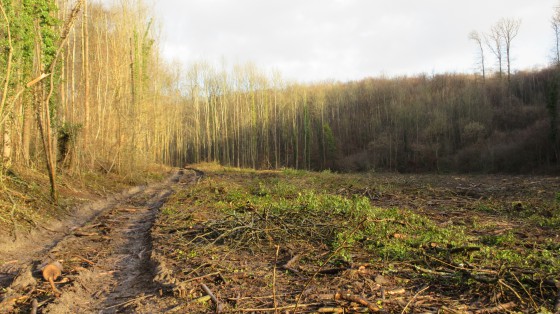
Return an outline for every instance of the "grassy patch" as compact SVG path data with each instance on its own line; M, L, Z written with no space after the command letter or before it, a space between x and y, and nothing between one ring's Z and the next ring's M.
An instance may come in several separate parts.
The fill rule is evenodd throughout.
M162 210L155 229L156 239L170 263L194 269L186 274L179 275L180 279L189 281L193 276L204 276L206 266L219 273L229 284L213 287L226 296L236 291L235 283L249 285L253 294L260 295L271 286L271 257L277 249L283 262L297 258L297 270L293 266L279 278L285 292L295 293L306 283L300 278L331 269L348 269L346 275L316 278L316 290L343 289L340 282L362 266L390 277L390 285L405 286L406 291L414 291L415 287L429 285L435 295L456 305L457 301L491 305L497 302L515 302L518 309L552 309L555 292L553 281L560 272L558 239L550 238L551 227L557 226L557 194L538 202L530 195L518 202L520 195L498 194L479 195L483 190L470 191L441 185L442 180L453 180L439 176L434 179L413 177L370 175L342 175L329 172L313 173L290 169L266 172L202 165L207 177L196 185L190 186L173 197ZM553 206L552 217L537 216L548 205ZM376 275L363 279L364 284L377 284ZM368 293L374 298L380 296L372 290ZM249 277L238 278L241 273Z

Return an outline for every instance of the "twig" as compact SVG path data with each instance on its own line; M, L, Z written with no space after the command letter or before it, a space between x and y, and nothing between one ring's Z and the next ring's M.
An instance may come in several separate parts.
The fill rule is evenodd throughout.
M427 254L424 253L423 256L425 256L438 262L446 266L450 267L454 269L463 270L469 272L476 270L476 272L482 273L493 274L497 274L497 272L493 270L483 269L471 269L464 267L451 264L440 259L434 256ZM469 274L474 276L476 276L473 274Z
M73 234L74 236L79 237L85 237L98 236L99 234L95 232L87 232L75 231Z
M65 233L63 234L67 233L64 231L60 231L54 230L51 228L46 227L42 225L39 225L40 228L41 226L41 228L46 230L50 232L57 233Z
M306 307L319 306L324 304L322 303L311 303L309 304L300 304L290 305L278 307L277 306L277 310L286 310L293 309L302 308ZM276 309L272 308L251 308L247 309L236 309L236 311L243 312L268 312L276 310Z
M560 281L555 281L555 285L557 289L557 296L555 304L555 308L554 309L556 314L560 314Z
M488 278L481 275L477 275L472 273L471 272L466 270L462 270L462 273L466 275L470 278L479 282L487 284L493 284L497 283L502 279L494 278Z
M25 91L34 85L50 75L51 74L47 74L43 73L38 77L29 82L18 91L15 96L11 99L11 103L10 107L14 107L17 100ZM8 116L6 115L0 120L0 124L4 123Z
M536 312L537 310L538 312L538 306L534 300L532 296L529 292L514 273L510 271L509 273L514 277L517 282L522 288L529 297L529 298L531 301Z
M344 309L339 307L325 307L318 309L317 313L344 313Z
M494 307L483 309L478 310L473 313L477 314L484 314L499 313L503 313L503 312L516 306L515 302L508 302L510 303L500 304Z
M242 296L235 297L231 297L227 298L228 301L232 301L251 300L255 300L270 299L274 297L272 295L268 295L266 296L254 296L240 297ZM287 293L285 294L277 294L276 297L277 297L284 296L282 297L293 296L298 294L300 293Z
M413 264L405 263L401 263L404 265L410 266L411 267L418 271L425 273L442 276L448 276L452 273L436 271L429 269L424 268Z
M95 263L81 256L77 255L76 256L77 258L87 263L92 266L96 265L95 264Z
M377 312L381 309L367 300L359 296L339 292L334 295L334 300L343 300L357 303L361 305L365 306L372 312Z
M515 295L521 302L523 304L525 303L523 299L521 297L517 292L515 289L514 289L503 280L501 279L499 279L498 282L499 283L507 288L515 294Z
M37 314L38 306L38 302L36 298L35 297L32 301L32 308L30 312L30 314Z
M197 277L193 278L183 281L181 282L185 283L194 281L204 278L216 275L218 275L221 273L219 272L214 272L212 273L211 273Z
M222 306L216 297L211 291L205 284L201 283L201 286L205 293L210 296L211 300L214 302L216 310L216 313L220 313L222 310Z
M179 304L179 305L174 307L169 310L168 309L168 313L174 313L180 310L187 305L183 303L184 304Z
M220 240L225 237L230 235L238 230L243 229L250 229L253 227L249 226L240 226L230 229L223 233L214 240L211 244L215 244Z
M204 267L210 266L214 266L210 263L204 263L200 265L193 269L184 275L188 277L189 276L195 272L196 271Z
M277 305L278 307L278 305L276 297L276 266L278 259L279 252L280 246L278 245L276 245L276 251L274 264L273 271L273 280L272 285L273 301L274 309L275 314L278 313Z
M344 245L352 235L360 229L366 221L368 219L364 219L352 230L348 236L348 239L347 239L334 251L329 255L327 259L319 268L313 275L305 284L303 288L301 293L298 296L296 300L295 308L294 309L294 313L297 313L298 306L303 296L303 295L310 284L321 270L324 265L327 265L331 258L332 258L346 245Z
M409 300L409 301L404 308L401 313L402 314L406 313L406 311L411 303L417 298L419 294L420 294L429 288L431 286L427 286L417 292L413 297L413 298Z

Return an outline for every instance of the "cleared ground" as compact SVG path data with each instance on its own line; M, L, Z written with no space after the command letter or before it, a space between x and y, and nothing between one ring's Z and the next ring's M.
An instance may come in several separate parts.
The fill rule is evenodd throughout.
M287 169L279 171L256 171L222 167L214 164L203 164L178 171L163 183L131 190L94 207L92 214L52 241L36 245L28 252L3 250L0 262L0 312L30 313L36 300L38 313L214 313L350 313L373 312L400 313L505 313L509 312L554 313L560 305L560 177L366 174L344 175L327 172L315 173ZM51 259L64 260L65 271L57 284L63 295L57 299L37 272L39 263Z
M559 308L558 282L560 274L560 179L551 177L412 175L375 174L349 175L295 171L250 171L207 165L199 169L205 172L204 179L173 196L162 209L153 229L154 254L165 263L168 277L159 281L185 300L175 309L190 313L209 313L216 307L201 288L203 284L218 298L220 308L226 312L352 313L374 311L393 313L504 313L510 311L553 312Z

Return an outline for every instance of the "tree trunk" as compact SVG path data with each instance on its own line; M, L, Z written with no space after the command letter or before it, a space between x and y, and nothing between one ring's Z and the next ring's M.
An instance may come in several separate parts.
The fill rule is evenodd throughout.
M89 146L90 137L90 88L89 65L89 47L88 14L88 0L83 0L84 6L82 25L83 29L83 48L82 52L83 58L83 66L84 88L84 115L83 136L83 140L82 153L87 155ZM90 160L87 164L88 164L92 167L94 161Z

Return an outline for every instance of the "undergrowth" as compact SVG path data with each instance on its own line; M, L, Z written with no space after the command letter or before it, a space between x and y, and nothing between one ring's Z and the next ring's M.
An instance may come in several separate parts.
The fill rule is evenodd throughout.
M474 217L470 224L438 220L437 214L426 215L412 208L376 205L376 201L385 197L398 198L408 183L384 182L368 175L341 175L328 172L313 173L289 169L265 172L219 167L214 165L202 182L179 193L162 210L161 225L164 232L174 232L178 229L198 230L189 241L173 243L175 259L201 258L205 254L217 254L223 246L251 253L274 250L275 246L286 247L324 248L332 253L331 264L365 262L377 265L385 272L405 273L412 282L436 285L445 296L461 292L474 296L526 302L525 297L534 300L528 305L534 310L551 306L554 294L554 281L560 272L560 249L557 240L535 241L531 235L519 235L522 231L511 228L496 233L495 222ZM550 219L536 218L535 211L522 218L532 226L558 226L558 199L556 194ZM505 205L496 210L490 208L499 207L495 200L474 199L467 205L473 213L492 214L502 211ZM306 262L321 265L321 257L308 257ZM451 202L445 206L450 213L456 210ZM503 220L513 217L513 213L504 213ZM436 194L447 193L432 189ZM477 225L486 227L476 230Z

